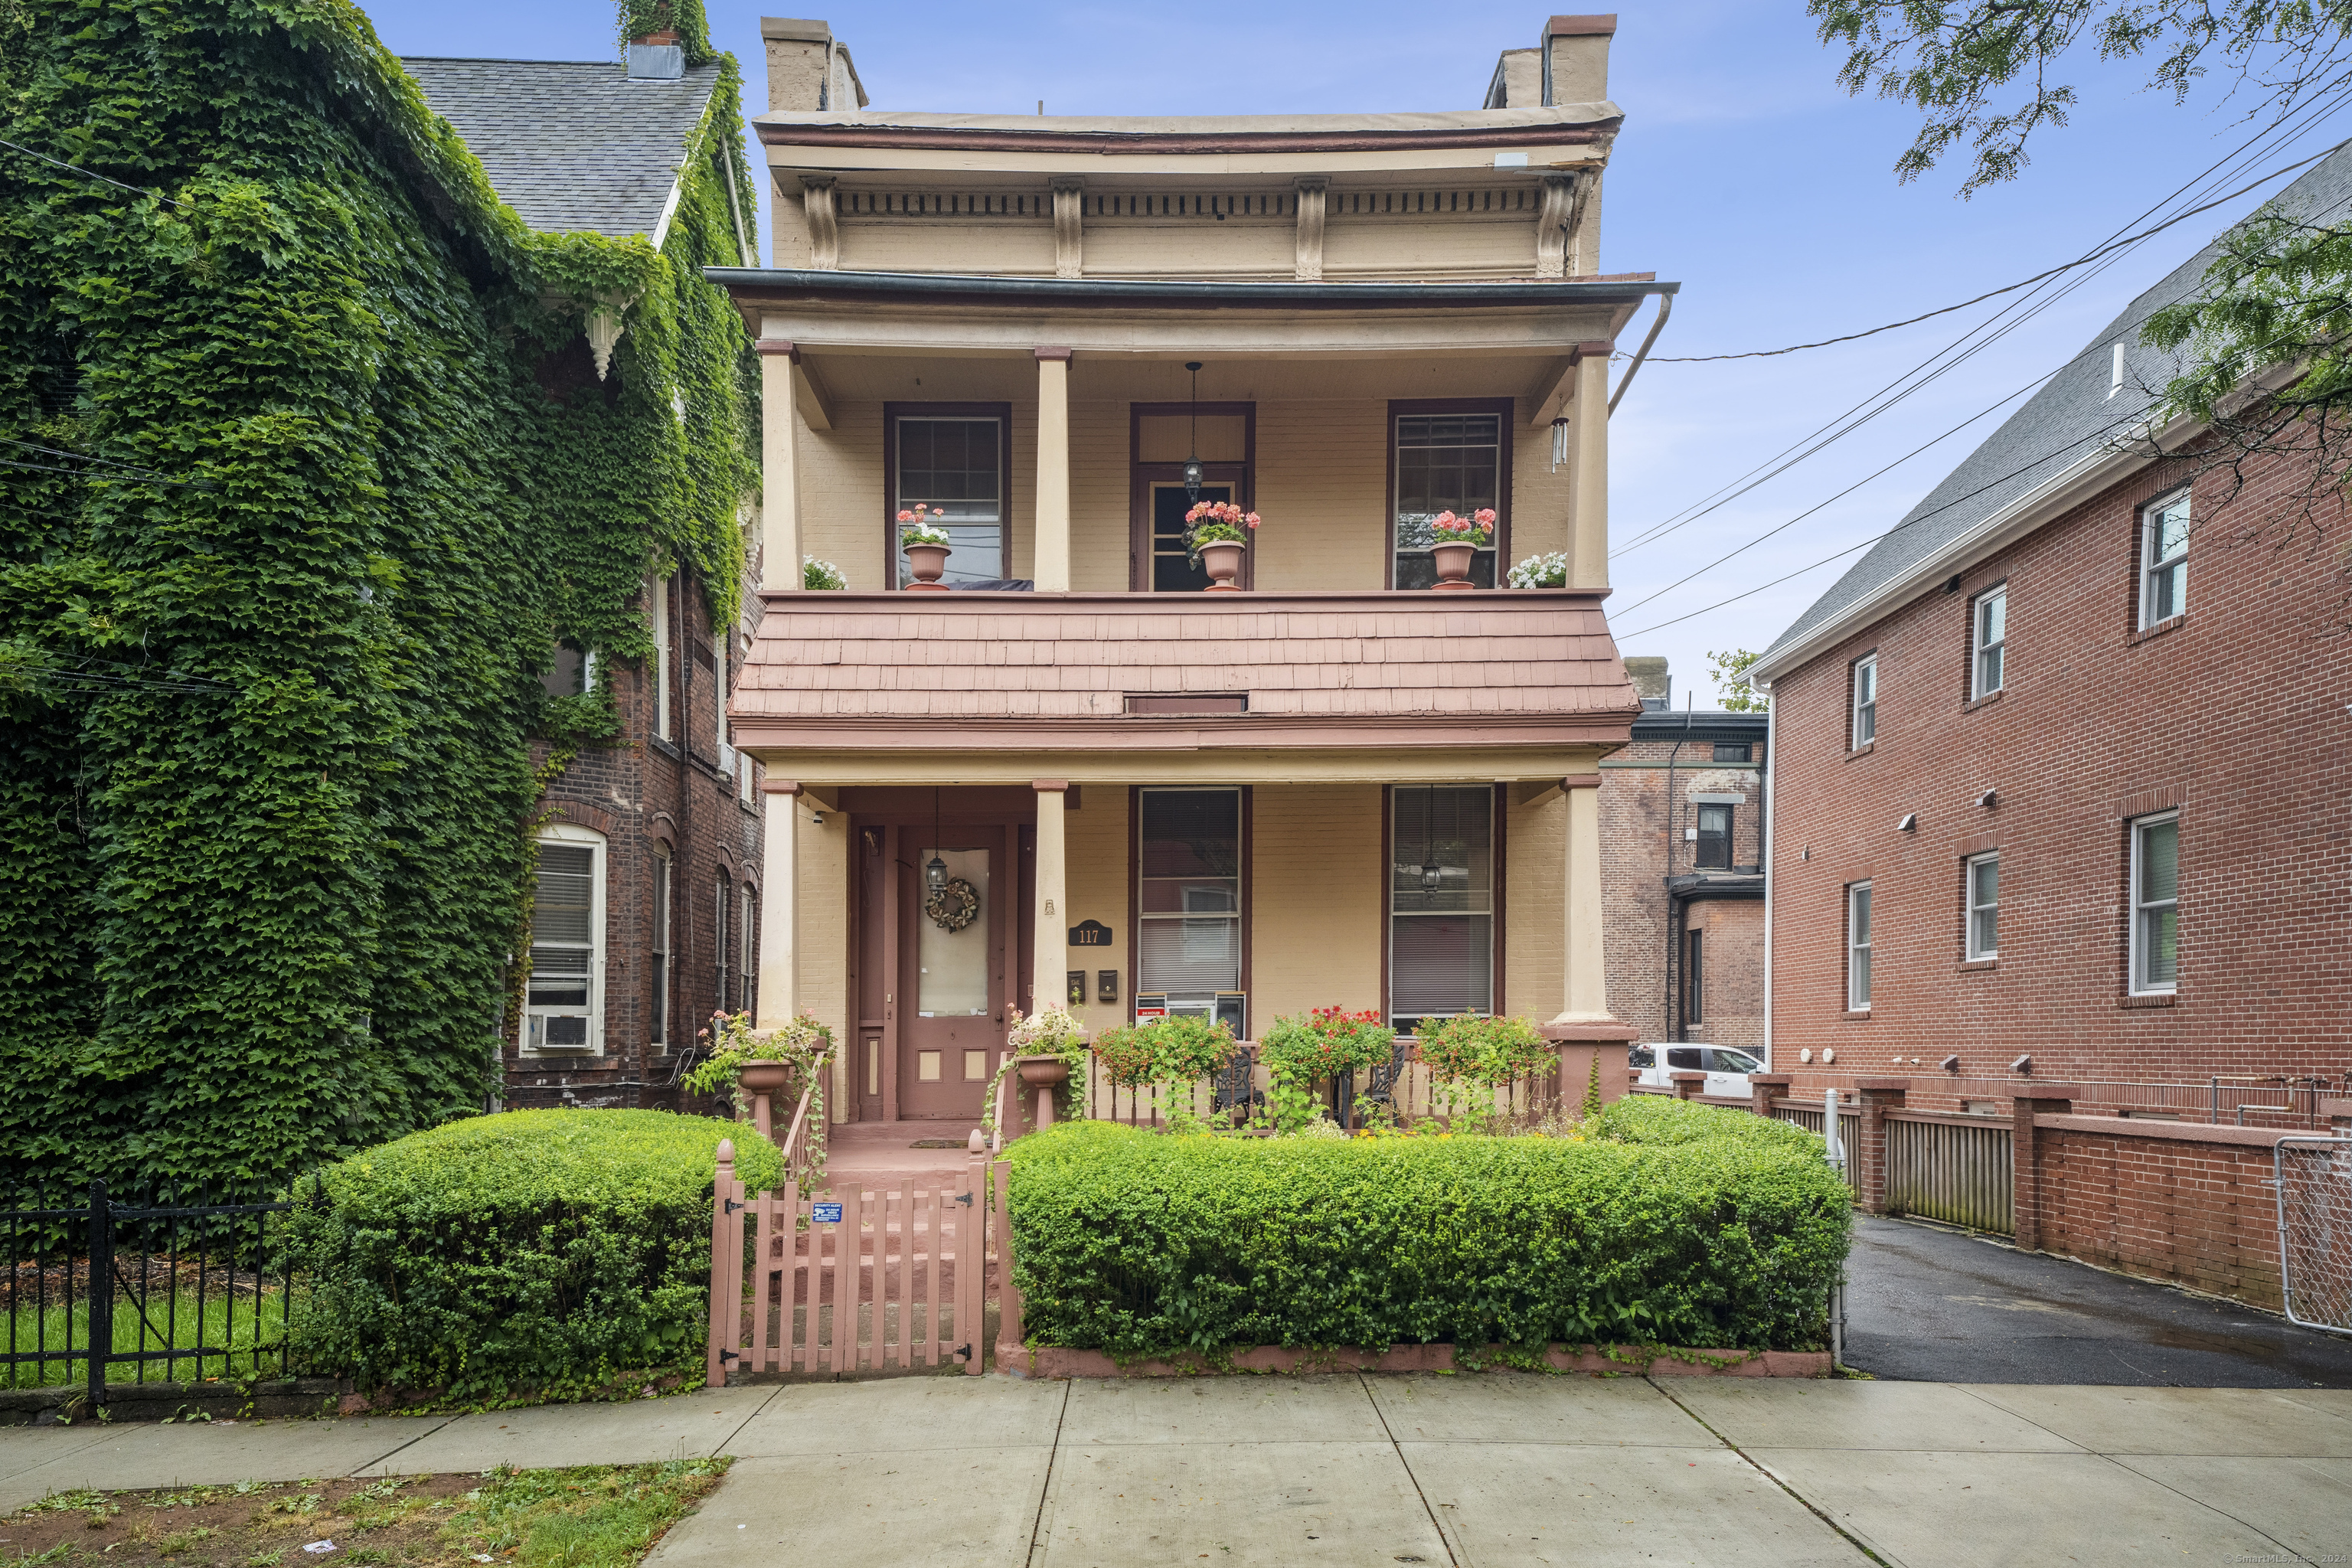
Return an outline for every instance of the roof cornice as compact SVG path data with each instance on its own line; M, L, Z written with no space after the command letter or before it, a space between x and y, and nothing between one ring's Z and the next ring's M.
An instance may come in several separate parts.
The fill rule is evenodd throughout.
M1633 275L1592 280L1389 281L1328 282L1082 279L806 269L706 268L705 279L733 294L740 306L772 298L919 297L1100 304L1127 302L1215 307L1260 304L1286 308L1362 308L1391 304L1598 305L1635 304L1651 296L1677 294L1681 285Z

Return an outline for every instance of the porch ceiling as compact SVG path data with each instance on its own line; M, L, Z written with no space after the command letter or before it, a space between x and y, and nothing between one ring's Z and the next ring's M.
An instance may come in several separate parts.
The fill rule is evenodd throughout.
M1561 589L1464 595L1258 593L1241 595L768 593L759 634L729 709L736 742L790 774L814 752L842 759L831 776L862 776L849 758L979 757L1091 754L1102 767L1163 772L1181 755L1321 756L1345 776L1397 777L1401 765L1467 776L1528 778L1581 767L1624 742L1641 703L1625 678L1596 594Z
M1436 355L1304 359L1229 353L1205 359L1197 393L1202 402L1273 402L1345 398L1463 398L1515 395L1539 408L1565 376L1571 362L1564 353L1534 355ZM1032 353L912 354L833 347L804 350L802 370L829 402L962 401L1034 404L1038 395L1036 365ZM1074 356L1068 372L1068 395L1073 402L1185 403L1192 390L1179 353L1156 355L1087 353Z

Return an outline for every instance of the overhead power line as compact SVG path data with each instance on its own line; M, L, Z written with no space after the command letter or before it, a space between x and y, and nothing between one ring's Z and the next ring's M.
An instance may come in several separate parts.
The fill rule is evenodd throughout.
M2280 176L2326 158L2352 142L2348 140L2293 163L2281 166L2242 187L2135 234L2111 240L2077 258L1971 299L1900 321L1833 338L1768 350L1702 356L1653 356L1650 363L1708 363L1778 356L1864 339L1952 313L2026 288L2096 261L2114 250L2136 245L2191 217L2245 195Z
M183 205L188 205L184 198L173 196L158 190L130 184L98 173L50 156L36 150L1 138L0 146L11 150L79 176L125 191Z

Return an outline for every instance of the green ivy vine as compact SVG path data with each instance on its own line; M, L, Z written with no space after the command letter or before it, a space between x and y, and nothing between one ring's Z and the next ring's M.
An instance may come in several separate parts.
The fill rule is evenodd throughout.
M750 259L739 75L686 5L680 30L721 68L665 243L528 232L354 7L341 0L0 0L0 135L58 163L0 149L0 1177L104 1174L113 1181L258 1183L477 1108L492 1081L528 889L538 758L621 742L608 689L551 700L539 682L559 637L598 650L601 670L651 651L639 588L649 573L686 571L727 620L741 604L744 508L756 489L757 377L739 319L698 268ZM629 298L608 376L595 378L583 336L586 313L617 291Z

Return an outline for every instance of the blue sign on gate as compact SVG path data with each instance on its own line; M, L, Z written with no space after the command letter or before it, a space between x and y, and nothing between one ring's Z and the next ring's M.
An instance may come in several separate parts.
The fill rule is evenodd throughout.
M812 1205L812 1218L814 1223L842 1223L844 1205L838 1202L827 1203L818 1202Z

